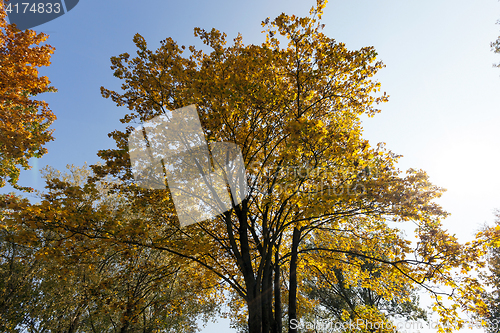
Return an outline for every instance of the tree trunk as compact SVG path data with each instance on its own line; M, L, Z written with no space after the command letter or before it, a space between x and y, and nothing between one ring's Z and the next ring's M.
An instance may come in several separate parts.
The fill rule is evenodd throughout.
M297 333L297 276L297 272L298 248L300 237L300 231L296 226L293 231L292 248L291 257L290 261L289 296L289 323L288 321L289 329L289 333Z
M238 263L243 274L247 292L248 322L249 333L262 333L262 302L260 281L255 277L252 264L252 259L250 255L250 249L248 237L248 226L246 201L242 201L242 213L238 216L240 224L238 229L241 253Z
M249 333L262 333L262 299L260 296L260 287L255 282L254 285L250 290L250 288L246 289L253 293L247 302L248 308L248 323Z
M81 304L77 309L75 314L72 319L70 323L70 325L67 331L67 333L75 333L77 330L79 325L82 312L81 308Z

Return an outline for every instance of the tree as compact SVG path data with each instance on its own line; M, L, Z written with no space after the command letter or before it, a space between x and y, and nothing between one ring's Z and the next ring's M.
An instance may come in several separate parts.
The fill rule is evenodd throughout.
M29 169L29 159L33 157L39 158L47 152L43 145L53 139L52 132L49 127L56 118L45 101L36 100L32 98L43 92L53 92L57 90L50 86L50 82L46 76L39 77L37 67L50 66L50 57L55 49L49 45L38 46L47 39L47 35L30 30L20 31L15 26L6 23L5 3L0 0L0 156L0 187L5 186L7 181L16 189L29 190L29 187L20 187L18 184L20 168Z
M34 291L36 283L35 272L38 268L38 261L34 259L31 249L8 241L12 234L7 228L0 228L0 332L14 332L17 325L23 322L24 316L21 309L37 297ZM3 215L8 213L2 210Z
M491 43L492 50L496 53L500 53L500 36L499 36L496 41ZM500 64L497 64L496 67L500 67ZM500 21L496 23L499 23L500 25Z
M485 320L486 324L487 332L497 332L500 325L500 241L500 211L496 211L495 215L496 215L495 225L492 227L486 227L478 234L487 240L488 256L487 255L488 268L488 272L483 272L482 277L487 285L490 287L489 290L484 292L484 297L487 301L488 309L487 313L482 316L479 316L478 320Z
M218 311L217 304L210 295L212 281L198 279L192 264L184 265L166 252L104 241L99 238L89 237L57 227L59 222L67 220L78 222L86 219L97 220L104 224L115 218L121 223L133 223L134 215L128 211L126 220L118 218L125 212L123 202L118 195L108 194L104 182L94 183L93 192L85 180L90 174L88 168L78 168L72 167L68 175L49 168L45 170L48 192L41 196L42 201L38 204L32 204L19 198L7 197L4 209L9 211L0 229L3 233L1 254L4 259L0 261L0 272L4 278L0 290L0 316L3 326L1 332L190 332L197 330L197 318L206 320ZM22 256L8 249L20 249L26 254Z
M61 235L66 251L73 252L71 240L84 238L118 246L155 250L173 257L179 266L193 267L192 276L219 286L217 297L222 301L221 290L232 290L235 313L244 313L248 333L297 332L294 323L310 313L316 302L304 293L305 282L314 278L312 266L323 271L330 265L387 299L395 297L407 298L404 292L395 296L394 285L421 286L436 297L436 311L455 329L462 324L457 309L482 311L481 286L469 273L483 254L477 244L460 244L442 228L439 221L447 215L433 200L444 191L430 183L424 171L410 169L404 175L396 169L397 156L380 145L373 147L362 137L361 114L377 114L377 104L387 101L387 94L379 94L381 85L372 78L383 66L372 46L353 51L322 33L321 15L326 1L319 0L306 18L282 14L273 20L265 19L266 41L260 45L244 45L239 35L231 46L226 46L226 35L214 29L209 32L196 27L195 34L213 50L208 55L190 46L190 57L182 57L184 48L167 37L156 52L149 51L143 37L136 33L137 57L131 59L127 52L111 59L114 75L124 81L122 93L101 88L103 96L130 110L121 122L141 124L185 106L195 104L208 142L232 142L240 146L247 171L248 195L241 203L213 219L181 228L169 190L142 189L133 177L127 140L134 127L110 133L117 143L117 148L98 152L106 164L92 166L95 176L82 187L72 187L60 181L51 182L51 192L39 206L25 205L16 209L15 225L29 225ZM124 204L118 211L93 208L101 200L94 187L108 177L114 177L110 193L122 196ZM415 223L418 242L416 249L388 224L388 220ZM441 284L449 287L454 305L447 307L434 287ZM372 283L366 265L376 268L387 284ZM458 268L464 273L458 278L451 273ZM80 253L97 253L82 246ZM123 261L134 256L124 253ZM285 47L279 47L282 41L289 42ZM199 188L194 183L192 194Z

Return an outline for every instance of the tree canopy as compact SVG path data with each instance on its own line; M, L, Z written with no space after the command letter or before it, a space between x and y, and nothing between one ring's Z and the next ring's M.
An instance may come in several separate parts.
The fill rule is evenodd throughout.
M448 214L432 201L444 191L430 183L424 171L411 169L404 176L395 168L398 156L380 146L373 147L362 137L361 114L372 116L378 112L377 104L387 101L388 95L380 93L380 84L372 78L383 65L372 46L353 51L322 33L321 17L325 2L320 0L307 17L281 15L273 20L267 19L262 23L267 40L260 45L244 45L242 36L235 37L233 45L227 46L226 35L216 30L195 29L195 35L213 50L208 55L192 46L188 57L183 57L184 47L167 38L156 52L150 51L143 37L138 34L133 38L138 50L135 59L125 53L111 59L114 75L124 81L121 93L102 88L102 95L131 110L122 119L122 123L141 124L155 117L190 104L196 104L208 142L231 141L241 147L248 174L249 194L243 202L215 219L182 230L187 237L180 248L153 238L150 242L132 241L138 245L159 248L192 260L219 277L234 290L245 310L249 332L282 331L282 317L286 317L285 326L297 319L314 303L299 292L314 265L320 273L335 267L360 283L391 299L392 286L376 285L363 267L367 264L379 266L378 272L396 284L419 285L433 293L438 304L436 308L445 319L460 325L456 311L460 306L465 310L484 308L473 278L452 279L452 270L457 269L467 272L475 267L470 257L481 257L479 248L471 244L459 244L455 237L441 228L440 220ZM133 127L124 132L116 131L110 134L117 142L117 149L99 152L106 165L93 167L97 175L111 175L119 177L129 189L134 187L128 156L127 138ZM412 248L397 230L387 225L388 220L415 222L418 247ZM443 283L455 290L455 305L448 309L431 286ZM152 206L172 204L167 192L140 196Z
M46 76L39 77L37 67L50 66L50 58L54 51L53 47L49 45L40 45L48 39L48 35L30 30L21 31L11 24L7 24L3 0L0 3L0 161L0 187L6 186L7 181L17 189L29 190L29 187L21 187L17 185L19 178L20 168L29 169L29 159L33 157L39 158L47 152L44 144L52 140L52 131L48 128L56 118L45 102L32 98L44 92L55 92L55 88L49 86L50 82Z

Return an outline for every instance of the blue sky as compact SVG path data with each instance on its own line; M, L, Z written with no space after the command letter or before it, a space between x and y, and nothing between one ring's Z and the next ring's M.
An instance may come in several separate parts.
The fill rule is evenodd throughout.
M359 0L343 1L335 0L328 3L323 18L326 34L353 49L374 45L386 67L376 76L391 99L381 107L381 113L364 121L365 135L372 143L385 142L387 148L404 156L400 162L400 169L405 170L411 167L425 169L435 184L449 189L439 201L452 215L444 221L445 227L464 241L469 240L482 223L494 221L493 210L500 207L500 177L498 170L500 158L500 69L491 67L494 62L500 62L500 55L492 53L489 45L500 33L500 25L494 24L500 17L500 3L495 0L449 0L433 1ZM260 23L268 16L272 18L283 12L304 16L316 1L280 0L244 2L238 1L182 1L81 0L68 14L33 29L49 34L48 43L56 48L51 67L40 69L41 74L48 76L58 92L38 96L48 102L58 119L53 124L55 140L47 145L49 153L35 162L33 170L22 173L20 184L43 190L43 183L37 169L49 164L61 170L68 164L83 165L98 162L97 151L114 147L114 142L106 134L123 126L118 120L128 109L116 107L112 101L101 97L100 87L117 90L121 84L110 68L110 57L126 52L134 54L133 34L139 33L145 38L150 49L154 50L160 46L160 40L171 37L182 45L202 45L193 35L193 27L200 27L208 30L214 27L227 33L229 41L241 32L245 43L261 43L264 39ZM227 320L205 328L202 332L229 332Z

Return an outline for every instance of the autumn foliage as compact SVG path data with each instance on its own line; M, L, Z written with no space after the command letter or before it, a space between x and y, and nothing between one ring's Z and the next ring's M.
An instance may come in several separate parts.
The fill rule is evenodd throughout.
M362 137L361 114L372 116L378 112L377 104L388 100L373 77L383 66L372 46L353 51L322 33L321 17L325 2L319 1L306 18L284 15L262 22L267 40L260 45L244 45L241 36L235 37L233 45L227 45L226 35L216 30L195 29L195 34L212 50L208 55L191 46L189 56L183 57L186 48L167 38L156 52L148 50L146 41L138 34L133 38L138 50L135 58L125 53L111 59L114 75L124 81L121 93L102 88L102 95L131 110L122 119L122 123L141 124L154 117L187 105L196 104L208 140L212 142L231 141L242 147L250 189L248 199L216 219L192 226L182 231L186 238L181 244L156 238L149 241L133 240L138 246L152 246L190 259L221 279L233 292L234 320L251 333L297 331L289 324L294 320L305 319L318 304L308 296L305 281L318 281L321 276L338 283L331 270L340 270L349 280L349 285L369 289L389 301L398 294L404 300L410 299L405 287L422 288L430 293L436 301L435 310L451 328L463 325L458 310L484 312L479 283L467 274L485 264L469 260L481 257L484 250L479 243L461 244L441 227L441 220L448 215L434 201L444 190L430 183L425 171L410 169L405 175L395 168L398 156L380 145L373 147ZM127 138L133 127L124 132L116 131L110 134L117 142L117 149L99 152L106 164L93 167L97 175L119 177L130 195L134 185L127 153ZM139 192L133 194L135 204L146 202L150 206L173 209L168 193ZM386 316L375 307L363 307L340 315L343 320L353 319L386 320ZM417 246L413 247L388 221L413 222L416 226ZM451 303L448 307L435 285L447 285ZM162 216L152 212L151 219L173 224L171 213ZM375 279L365 267L377 267ZM458 268L464 275L458 278L452 276Z
M362 135L361 116L375 116L388 97L374 77L384 66L373 47L352 50L324 34L321 18L326 1L318 0L307 18L284 14L261 23L266 37L261 45L245 45L239 34L230 46L221 31L196 28L194 33L211 50L208 54L191 46L186 49L167 37L156 51L149 50L145 39L137 33L133 39L137 49L135 58L126 52L111 58L113 75L122 81L122 92L101 88L101 94L120 107L126 106L121 122L129 125L126 130L109 133L116 142L116 148L98 152L104 163L91 166L92 170L75 170L70 178L52 170L47 177L47 190L36 205L18 197L4 197L1 228L5 246L20 251L4 251L17 269L4 268L3 275L27 289L23 296L30 299L29 281L48 281L39 287L51 307L39 309L33 304L28 315L10 311L3 316L11 322L21 322L28 326L32 317L50 327L57 312L61 315L61 329L89 331L96 325L111 332L192 330L195 318L214 315L225 304L234 328L247 333L298 332L297 323L312 323L319 314L330 320L392 323L395 315L411 318L426 318L416 303L415 292L422 289L434 299L434 308L444 325L439 330L449 332L464 325L461 312L484 314L487 307L482 297L484 290L475 274L486 265L483 258L492 235L463 244L441 227L447 214L435 201L445 190L431 183L425 171L410 168L404 173L397 169L398 155L386 149L383 144L371 145ZM195 103L208 142L233 142L242 148L249 191L244 201L216 217L181 229L169 190L141 189L132 175L127 139L136 127L160 115ZM410 223L415 226L415 243L407 239L395 223ZM367 325L360 332L372 332ZM395 310L392 315L383 305ZM384 332L393 332L390 324Z
M38 75L38 67L50 65L50 58L55 48L49 45L40 45L47 40L47 35L30 30L20 31L13 25L7 24L3 1L0 1L0 153L0 187L5 186L7 181L13 186L19 189L29 189L17 186L20 172L20 168L29 169L29 159L33 157L40 157L47 152L43 145L53 139L51 130L47 129L56 118L45 101L32 98L42 93L56 91L53 87L49 86L50 82L47 77Z

